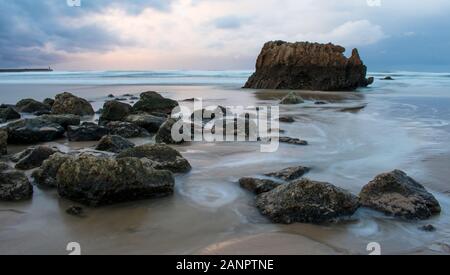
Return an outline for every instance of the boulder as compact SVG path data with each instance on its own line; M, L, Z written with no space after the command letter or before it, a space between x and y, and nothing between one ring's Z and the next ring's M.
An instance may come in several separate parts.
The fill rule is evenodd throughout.
M295 145L299 145L304 146L308 145L308 143L307 141L296 138L286 137L279 137L279 142L284 143Z
M8 133L6 129L4 129L0 128L0 156L2 155L6 155L8 150L7 151L8 141Z
M129 149L122 152L117 155L117 158L124 158L129 157L144 158L148 159L153 162L153 168L163 170L168 170L174 173L186 173L191 170L191 166L189 162L176 150L164 144L146 144Z
M64 128L57 124L41 118L32 118L30 119L24 119L17 121L11 123L6 126L8 133L8 143L13 144L31 144L41 142L47 142L55 140L61 138L65 132Z
M94 110L91 105L88 101L82 98L77 97L70 93L66 92L65 93L59 94L55 97L55 101L53 105L51 110L53 114L71 114L81 116L91 116L95 114Z
M107 121L121 121L125 119L131 112L132 110L132 106L128 104L124 103L114 100L110 101L108 101L104 104L100 118L101 123L102 122Z
M73 157L73 156L68 155L60 153L56 153L51 155L49 159L45 160L39 169L35 170L32 174L32 176L37 184L44 187L56 187L56 176L59 169L63 163Z
M170 114L175 107L179 106L178 102L164 97L158 93L153 91L148 91L150 92L145 92L140 95L140 99L133 107L134 112L147 112L145 113L160 112L166 114Z
M174 190L174 179L172 173L168 171L156 170L150 167L144 162L136 158L123 158L119 159L99 157L85 155L76 158L70 159L63 163L59 169L57 175L57 189L60 196L90 206L98 206L123 202L167 196L173 194Z
M33 99L24 99L17 102L16 107L17 111L24 113L41 113L50 112L50 107L47 105L41 102L37 101Z
M270 191L281 185L281 183L273 181L274 180L263 179L244 177L239 180L239 183L241 187L257 195Z
M16 170L11 169L5 164L0 164L1 169L0 170L0 201L20 201L24 200L31 199L33 192L33 188L25 174Z
M65 114L59 115L50 114L48 115L44 115L40 116L40 118L59 125L66 129L70 126L76 126L80 125L81 121L80 116L76 115L69 114Z
M295 121L295 119L291 116L281 116L283 117L279 117L279 122L290 123L296 122Z
M145 137L150 135L150 134L147 130L136 125L128 122L113 121L106 124L105 127L108 128L111 135L117 135L126 138Z
M285 105L292 105L304 103L304 100L299 96L295 93L293 92L291 92L283 98L282 99L280 102L280 104Z
M100 143L96 146L96 150L110 152L114 153L118 153L122 151L127 149L132 148L136 145L135 144L120 136L114 135L109 135L102 137L102 139L98 142Z
M345 48L331 44L324 44L304 42L290 43L282 41L273 41L265 44L258 58L256 66L256 71L249 79L243 88L266 89L284 89L338 91L343 90L353 90L359 87L364 87L370 83L366 78L367 67L363 63L356 48L354 49L350 58L344 56Z
M51 108L54 104L55 102L55 100L51 98L48 98L44 99L43 103Z
M172 133L171 133L173 125L177 122L177 120L173 118L169 118L166 122L163 123L158 131L155 136L155 140L157 143L176 144L180 144L184 143L184 140L177 142L172 138Z
M109 134L109 130L106 127L97 125L97 124L90 122L85 122L78 126L69 126L67 130L67 134L69 141L81 142L82 141L98 141L104 136Z
M441 212L441 208L437 199L421 185L402 171L397 170L388 173L384 173L377 176L363 188L360 194L361 204L366 207L380 211L392 216L410 220L421 220L430 218L432 216Z
M393 77L389 76L387 76L382 79L383 80L394 80Z
M256 205L263 215L267 216L271 220L276 223L282 223L289 224L297 222L319 224L335 221L344 216L352 216L359 206L359 201L357 197L344 190L332 185L328 183L313 181L306 179L302 179L290 183L281 185L271 191L259 195L256 199Z
M145 129L149 132L151 133L155 133L159 130L161 126L166 120L166 118L158 116L143 114L134 114L128 116L123 120L126 122L131 123L135 125Z
M43 162L47 159L52 155L59 152L57 149L46 146L40 146L27 149L26 150L15 155L11 159L16 163L15 168L22 170L28 170L36 168L41 166Z
M0 107L0 123L4 123L8 121L13 120L20 119L21 117L21 115L15 110L12 107L8 106L3 106L5 107Z
M301 177L310 171L310 168L301 166L296 166L298 167L290 167L276 172L270 173L265 174L266 176L281 179L286 181L290 181L295 180Z

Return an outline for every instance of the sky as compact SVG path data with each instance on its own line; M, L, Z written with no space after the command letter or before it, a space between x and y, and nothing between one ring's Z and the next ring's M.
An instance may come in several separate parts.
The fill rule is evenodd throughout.
M444 0L291 0L81 0L81 7L70 7L65 0L0 0L0 68L34 67L49 66L58 70L157 70L161 69L192 70L250 70L254 68L256 58L265 42L272 40L330 42L344 46L349 54L352 48L358 48L362 58L370 70L450 71L450 1Z

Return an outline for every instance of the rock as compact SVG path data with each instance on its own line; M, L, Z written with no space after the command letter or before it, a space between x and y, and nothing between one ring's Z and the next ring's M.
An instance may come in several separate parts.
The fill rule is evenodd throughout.
M104 136L109 134L109 131L107 127L97 125L97 124L89 122L85 122L79 126L69 126L67 130L67 134L69 141L73 141L77 142L84 141L98 141Z
M65 131L64 128L57 124L46 120L41 118L33 118L31 119L24 119L11 123L6 126L8 133L8 143L13 144L31 144L41 142L47 142L55 140L62 137Z
M436 230L436 229L433 225L429 224L427 225L421 226L419 229L426 232L435 232Z
M39 169L35 170L32 174L32 176L37 184L41 186L48 187L56 187L56 179L57 173L61 165L66 161L73 157L73 156L68 155L60 153L52 154L49 159L45 160Z
M167 196L173 194L174 190L174 179L172 173L168 171L156 170L148 166L142 161L136 158L123 158L119 159L99 157L85 155L76 158L70 159L63 163L59 169L57 175L57 189L60 196L90 206L98 206L123 202Z
M374 77L370 77L368 78L367 79L367 86L372 85L374 83L375 79Z
M122 151L127 149L132 148L136 145L135 144L120 136L114 135L107 135L102 138L99 143L96 147L96 150L103 151L111 152L114 153L118 153Z
M0 107L0 123L3 123L12 120L20 119L21 117L21 115L11 107L10 106Z
M407 176L407 174L399 170L395 170L391 172L382 174L377 176L363 188L360 194L361 202L363 206L383 212L388 215L410 220L421 220L430 218L432 216L441 212L441 208L438 202L432 194L427 191L424 187L413 179Z
M270 191L281 185L282 184L271 180L263 179L252 178L244 177L239 180L239 183L241 187L257 195Z
M54 104L55 102L55 100L51 98L48 98L44 99L43 103L51 108Z
M0 128L0 156L2 155L6 155L8 151L7 149L8 143L8 133L6 129L4 129Z
M146 158L154 162L153 167L156 169L164 170L168 170L174 173L186 173L191 170L191 166L187 160L176 150L164 144L145 144L147 145L138 146L124 151L118 154L117 158L135 157L138 158Z
M149 132L151 133L155 133L159 130L161 126L166 120L166 118L161 117L152 115L140 114L133 114L135 115L130 115L125 118L123 121L128 122L145 129Z
M55 97L55 101L52 107L52 114L71 114L81 116L91 116L95 114L94 110L91 105L87 100L77 97L70 93L66 92L65 93L59 94Z
M283 117L279 117L279 121L282 122L287 123L291 123L295 122L295 119L293 117L289 116L281 116Z
M317 101L313 103L316 105L324 105L329 104L327 102L323 101Z
M387 76L382 79L383 80L394 80L391 76Z
M73 206L69 207L66 211L67 214L78 217L83 217L84 215L84 209L82 207L76 206Z
M9 169L0 170L0 201L19 201L26 200L31 198L33 194L33 188L25 174L16 170ZM7 168L6 166L2 168Z
M284 137L280 137L278 142L285 143L296 145L301 145L303 146L308 145L308 142L303 140L297 139L299 138Z
M40 116L40 118L57 124L61 126L65 129L67 129L69 125L70 126L76 126L80 125L81 121L80 116L76 115L68 114L57 115L52 114L48 115L44 115Z
M37 101L33 99L24 99L17 102L16 107L16 108L19 112L28 113L45 112L49 112L51 108L47 105L41 102Z
M26 149L26 150L22 152L17 154L11 158L13 161L17 162L15 166L16 169L24 170L28 170L39 167L43 164L42 163L52 155L60 151L59 150L46 146L38 146L38 147Z
M160 112L166 114L170 114L174 108L178 106L178 102L164 97L156 92L151 91L140 94L140 99L133 107L134 112L145 112L149 113L156 112Z
M290 167L276 172L264 174L269 177L271 177L278 178L286 181L290 181L295 180L301 177L310 171L310 168L301 166L296 166L298 167Z
M294 92L291 92L283 98L280 102L280 104L287 105L292 105L304 103L303 99Z
M344 56L345 48L331 44L324 44L304 42L290 43L282 41L273 41L265 44L258 58L256 66L256 71L249 79L243 88L266 89L320 90L328 91L351 90L369 85L369 82L366 77L367 68L360 59L358 51L354 49L350 58Z
M112 121L104 126L108 128L111 135L117 135L126 138L145 137L150 135L150 134L147 130L136 125L128 122Z
M180 144L184 143L184 140L177 142L172 138L172 133L171 133L173 125L177 122L177 120L173 118L169 118L165 123L163 123L158 131L155 136L155 139L156 143L176 144Z
M108 98L114 98L116 97L112 94L110 94L109 93Z
M116 98L115 101L127 101L127 98L123 97L119 97L121 98Z
M104 104L102 113L100 117L100 122L107 121L121 121L125 119L131 112L132 110L132 106L128 104L114 100L112 101L108 101Z
M47 115L51 114L51 111L38 111L33 114L36 116L40 116Z
M298 222L319 224L334 221L339 218L345 216L351 216L358 209L359 205L358 198L346 191L328 183L312 181L307 179L303 179L282 185L270 191L257 196L256 205L263 215L265 215L271 220L276 223L283 223L288 224Z

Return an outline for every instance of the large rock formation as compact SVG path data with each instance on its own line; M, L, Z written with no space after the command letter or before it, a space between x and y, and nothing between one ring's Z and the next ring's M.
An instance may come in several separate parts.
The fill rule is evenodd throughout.
M297 89L330 91L351 90L371 84L373 79L366 79L367 68L363 63L358 53L357 49L354 49L350 58L344 56L345 49L343 47L331 44L324 44L304 42L290 43L282 41L273 41L265 44L258 58L256 66L256 71L249 79L243 88L268 89Z

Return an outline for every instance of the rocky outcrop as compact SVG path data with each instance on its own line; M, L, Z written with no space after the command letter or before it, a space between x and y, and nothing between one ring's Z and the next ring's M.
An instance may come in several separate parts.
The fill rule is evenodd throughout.
M100 143L96 146L96 150L110 152L115 153L119 153L127 149L132 148L136 145L135 144L120 136L114 135L109 135L102 137L102 139L98 142Z
M44 99L43 103L51 108L54 104L55 102L55 100L51 98L48 98Z
M34 118L30 119L24 119L11 123L6 126L8 133L8 143L13 144L31 144L41 142L47 142L55 140L62 137L65 131L59 124L53 123L41 118Z
M39 169L35 170L32 174L32 176L37 184L41 186L48 187L56 187L57 183L56 184L56 179L57 173L62 164L69 159L73 157L73 156L68 155L60 153L56 153L51 155L49 159L45 160Z
M41 102L37 101L33 99L24 99L19 101L16 105L16 109L20 112L25 113L43 113L50 112L50 107L47 105Z
M155 136L155 140L157 143L174 144L180 144L184 143L184 140L178 141L180 142L175 141L172 137L172 128L177 121L177 120L173 118L169 118L167 121L162 124L160 128L157 132Z
M166 118L158 116L151 115L145 114L134 114L128 116L123 120L126 122L131 123L135 125L145 129L149 132L152 133L156 133L164 122L166 121Z
M39 167L43 164L42 163L52 155L59 152L57 149L46 146L39 146L37 147L29 148L24 151L17 154L11 157L12 161L16 162L15 168L22 170L27 170Z
M310 171L310 168L302 166L298 166L296 167L291 167L275 172L265 174L266 176L281 179L285 181L290 181L295 180L303 176Z
M6 129L1 129L0 127L0 156L2 155L6 155L8 150L7 151L8 141L8 133Z
M107 101L104 105L102 109L102 113L100 117L100 122L102 123L112 121L121 121L125 119L131 112L132 110L132 106L128 104L124 103L114 100L110 101Z
M47 115L44 115L40 116L40 118L48 121L54 123L58 124L64 128L65 129L67 129L69 125L70 126L76 126L80 125L81 121L80 116L76 115L68 114L58 115L51 114Z
M137 158L123 158L119 159L99 157L85 155L76 158L72 158L64 162L59 169L57 175L57 189L60 196L84 204L91 206L97 206L135 200L146 199L171 195L174 191L174 179L172 173L168 171L156 170Z
M33 188L25 174L16 170L12 169L4 163L0 163L0 201L19 201L26 200L31 198L33 194Z
M21 117L21 115L15 110L12 107L8 106L1 106L0 109L0 123L4 123L11 120L20 119Z
M341 217L351 215L359 208L359 201L357 197L344 190L334 186L328 183L312 181L307 179L302 179L286 184L282 185L270 191L257 196L256 203L259 210L271 220L276 223L283 223L288 224L297 222L304 223L312 223L317 224L335 221Z
M109 132L108 128L89 122L85 122L79 126L69 126L67 130L67 135L69 140L72 141L78 142L85 141L98 141L104 136L109 134Z
M356 49L353 50L350 59L344 56L345 48L331 44L324 44L304 42L290 43L282 41L273 41L265 44L258 58L256 66L256 71L249 79L244 88L267 89L299 89L332 91L349 90L353 90L359 87L367 86L370 82L366 77L367 68L363 63Z
M295 93L294 92L290 92L290 93L281 99L280 104L285 105L294 105L304 103L304 100L299 96Z
M243 188L257 195L270 191L281 185L281 183L273 181L274 180L244 177L239 180L239 185Z
M124 151L118 154L117 158L135 157L140 159L145 158L152 161L153 168L163 170L168 170L175 173L186 173L191 170L191 166L187 160L176 150L164 144L145 144L147 145L138 146Z
M398 170L378 175L362 189L360 196L362 205L385 213L392 216L412 220L423 220L441 212L441 208L437 199L421 185L402 171Z
M70 93L66 92L65 93L59 94L55 97L55 101L53 105L51 110L53 114L71 114L81 116L91 116L95 114L94 110L91 105L88 101L82 98L77 97Z
M126 138L145 137L150 135L150 134L147 130L136 125L128 122L113 121L106 124L105 127L108 128L111 135L117 135Z
M154 112L169 114L171 113L173 109L179 105L178 102L164 97L158 93L153 91L148 91L150 92L145 92L140 95L140 99L133 107L134 112L145 112L150 114Z

